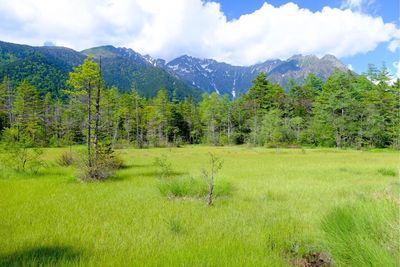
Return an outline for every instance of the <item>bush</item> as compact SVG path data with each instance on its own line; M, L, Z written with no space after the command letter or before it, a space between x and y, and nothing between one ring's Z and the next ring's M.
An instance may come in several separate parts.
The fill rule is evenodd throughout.
M398 266L397 263L400 262L399 248L400 232L398 220L399 216L399 211L396 203L389 201L381 201L363 200L356 203L338 207L332 210L323 220L322 227L326 234L327 240L327 244L332 254L335 261L340 266Z
M34 143L28 136L20 134L18 137L18 131L13 128L9 128L4 131L3 136L3 142L1 147L2 161L5 167L11 168L16 171L25 172L29 170L34 173L37 173L45 164L41 157L43 153L42 149L33 147Z
M165 179L170 178L172 174L172 170L171 163L168 162L167 157L166 155L162 155L161 157L157 157L154 162L154 165L157 167L158 171L158 178L161 179Z
M159 187L160 192L163 196L174 197L206 197L208 193L208 185L206 181L200 177L181 176L175 178L160 180ZM218 180L215 185L215 189L214 194L216 197L229 195L231 193L232 187L230 183L226 181L222 180Z
M56 158L56 163L61 166L68 167L66 166L71 166L74 162L74 156L72 152L68 151L64 152L63 152L57 160Z
M114 152L109 145L105 145L100 147L98 157L95 161L92 155L90 163L86 156L82 158L81 163L79 167L79 178L84 181L93 180L103 180L112 176L113 176L117 169L119 169L123 166L123 162L121 158L117 155Z

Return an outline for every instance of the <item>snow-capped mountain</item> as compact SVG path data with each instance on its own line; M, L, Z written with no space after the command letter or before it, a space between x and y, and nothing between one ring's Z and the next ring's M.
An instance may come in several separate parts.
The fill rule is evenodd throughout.
M167 70L190 85L197 87L208 92L216 92L220 94L229 94L234 97L238 94L246 92L251 85L252 81L261 71L267 73L268 79L285 87L291 78L298 83L302 83L309 73L314 73L323 80L326 80L336 68L347 71L347 67L335 57L331 55L327 55L321 58L311 55L306 56L296 55L286 60L270 60L257 64L249 66L235 66L210 59L200 59L185 55L177 58L164 65Z

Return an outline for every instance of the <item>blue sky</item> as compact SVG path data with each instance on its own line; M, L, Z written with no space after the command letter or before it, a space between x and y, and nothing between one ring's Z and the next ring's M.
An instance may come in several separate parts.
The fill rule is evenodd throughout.
M377 46L377 48L366 53L360 53L353 56L343 57L341 59L346 65L351 64L355 71L359 73L366 71L367 65L370 63L374 64L380 68L384 62L394 75L397 71L397 70L393 63L399 60L400 55L399 50L392 52L387 49L387 44L384 43ZM398 27L400 24L400 0L376 0L374 1L361 1L360 11L375 16L382 17L385 22L390 22L395 23ZM217 1L221 4L221 9L229 20L237 19L242 15L250 13L258 9L264 4L265 0L221 0ZM267 2L275 6L280 6L290 2L296 3L299 7L308 9L315 12L320 10L326 6L339 8L343 7L344 1L340 0L295 0L291 1L281 0L270 0Z
M296 0L290 1L276 0L96 0L0 0L0 40L38 46L51 43L79 50L102 45L111 45L131 48L140 53L169 60L184 54L202 58L210 58L236 65L249 65L272 59L286 59L295 54L334 55L360 73L366 70L368 63L373 63L379 67L384 61L393 74L400 77L400 62L399 58L400 46L399 0Z

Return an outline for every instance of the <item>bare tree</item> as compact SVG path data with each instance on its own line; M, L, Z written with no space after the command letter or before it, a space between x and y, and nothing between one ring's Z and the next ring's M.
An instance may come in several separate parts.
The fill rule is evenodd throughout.
M213 203L214 184L216 175L223 165L223 160L222 160L215 155L216 154L209 153L210 157L209 162L209 168L208 170L204 168L202 170L202 174L208 185L207 203L210 207Z
M95 119L94 138L93 142L94 148L94 158L95 164L96 164L98 157L99 152L98 141L99 129L100 109L101 87L102 84L101 79L101 58L100 56L99 65L99 73L100 71L99 80L97 86L97 92L95 102L95 116L94 121Z
M90 167L92 166L91 155L91 120L92 122L91 113L91 105L92 99L91 101L92 95L91 83L89 81L89 85L87 88L87 95L88 93L87 102L87 144L88 162L88 166Z

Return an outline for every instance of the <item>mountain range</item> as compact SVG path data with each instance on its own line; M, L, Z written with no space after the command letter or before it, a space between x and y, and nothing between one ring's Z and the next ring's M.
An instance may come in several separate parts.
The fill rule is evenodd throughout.
M269 80L286 88L290 79L301 84L309 73L313 73L325 81L335 69L347 70L346 66L332 55L326 55L321 58L311 55L295 55L286 60L270 60L250 66L236 66L210 59L201 59L185 55L179 57L168 62L162 59L155 59L148 55L142 55L128 48L117 48L113 46L103 46L87 49L79 52L69 48L52 46L35 47L26 45L14 44L0 41L0 78L7 76L16 83L26 79L37 87L41 93L50 91L56 94L65 87L65 82L68 78L68 72L72 71L74 67L82 63L87 56L91 55L97 60L101 59L102 74L107 86L116 86L122 91L130 90L132 85L143 95L149 97L154 96L160 88L165 88L171 93L175 91L177 98L183 98L190 95L198 100L203 92L216 92L220 94L228 94L233 97L244 93L250 88L252 80L262 71L266 73Z

